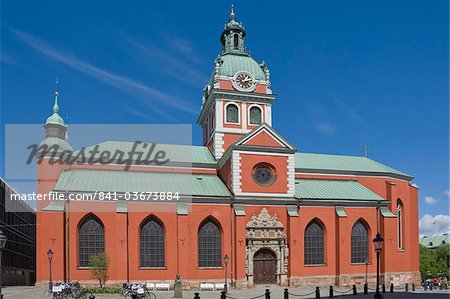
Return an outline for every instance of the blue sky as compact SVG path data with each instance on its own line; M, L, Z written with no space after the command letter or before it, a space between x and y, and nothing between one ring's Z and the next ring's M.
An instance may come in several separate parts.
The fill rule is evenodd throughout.
M420 216L441 214L448 215L449 189L448 129L449 63L448 1L431 0L413 1L235 1L236 18L245 25L247 33L246 44L257 61L265 60L270 68L273 91L278 95L273 107L273 126L301 151L309 152L362 155L365 143L369 148L369 157L415 176L415 182L420 188ZM213 61L220 51L219 37L230 10L230 1L163 2L147 1L14 1L2 0L1 6L1 127L8 123L42 124L51 111L56 76L60 81L60 108L62 116L70 123L83 124L173 123L193 125L193 143L201 144L200 128L195 124L200 107L202 91L213 69ZM442 218L447 228L450 224L449 216ZM2 154L0 169L4 174Z

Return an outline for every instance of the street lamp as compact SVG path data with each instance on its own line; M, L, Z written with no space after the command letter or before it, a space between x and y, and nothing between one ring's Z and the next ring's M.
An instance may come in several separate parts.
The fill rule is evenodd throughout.
M53 284L52 279L52 263L53 253L51 249L49 249L47 253L48 258L49 262L49 290L51 293Z
M6 244L7 238L3 233L4 232L0 230L0 299L3 299L2 289L1 282L2 266L1 268L2 263L1 261L3 249L4 249Z
M366 257L365 262L365 279L364 290L364 294L367 294L368 292L368 278L367 280L368 274L368 257Z
M376 292L374 298L382 298L382 296L379 291L379 276L380 261L379 261L381 249L383 245L383 241L384 241L380 233L378 232L373 240L374 246L376 252L377 264L377 271L376 288Z
M225 255L223 259L225 267L225 275L224 292L226 293L228 292L227 277L227 267L229 260L229 259L228 255Z

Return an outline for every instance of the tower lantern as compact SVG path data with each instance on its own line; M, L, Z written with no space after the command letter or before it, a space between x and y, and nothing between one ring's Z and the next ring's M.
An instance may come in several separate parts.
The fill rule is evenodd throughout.
M220 37L222 48L221 52L214 62L214 68L210 80L204 89L202 100L202 109L197 122L202 126L203 144L209 147L216 159L220 159L230 146L245 135L263 124L272 125L271 105L276 96L272 92L270 82L270 72L265 62L258 63L251 56L245 47L244 41L246 37L246 32L242 23L236 21L234 7L232 6L228 21L225 25Z

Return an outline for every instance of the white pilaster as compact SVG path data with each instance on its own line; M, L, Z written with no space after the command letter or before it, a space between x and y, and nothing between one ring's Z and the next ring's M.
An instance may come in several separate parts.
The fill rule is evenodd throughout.
M295 156L294 154L290 154L288 157L288 165L287 169L288 183L288 195L290 196L294 196L295 194Z
M232 189L234 194L241 194L242 190L241 175L241 159L239 153L235 151L233 151L231 161L232 185Z

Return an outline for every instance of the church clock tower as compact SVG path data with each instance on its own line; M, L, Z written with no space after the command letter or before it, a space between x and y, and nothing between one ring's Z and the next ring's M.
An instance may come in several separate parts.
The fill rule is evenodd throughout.
M245 44L246 31L242 24L236 21L233 7L232 7L228 23L225 26L220 38L223 50L215 60L213 73L209 82L204 89L204 94L202 100L202 109L198 121L202 128L203 144L209 147L216 159L220 159L225 152L233 143L264 123L272 126L271 106L275 96L272 92L270 84L270 72L264 61L259 64L252 58Z

